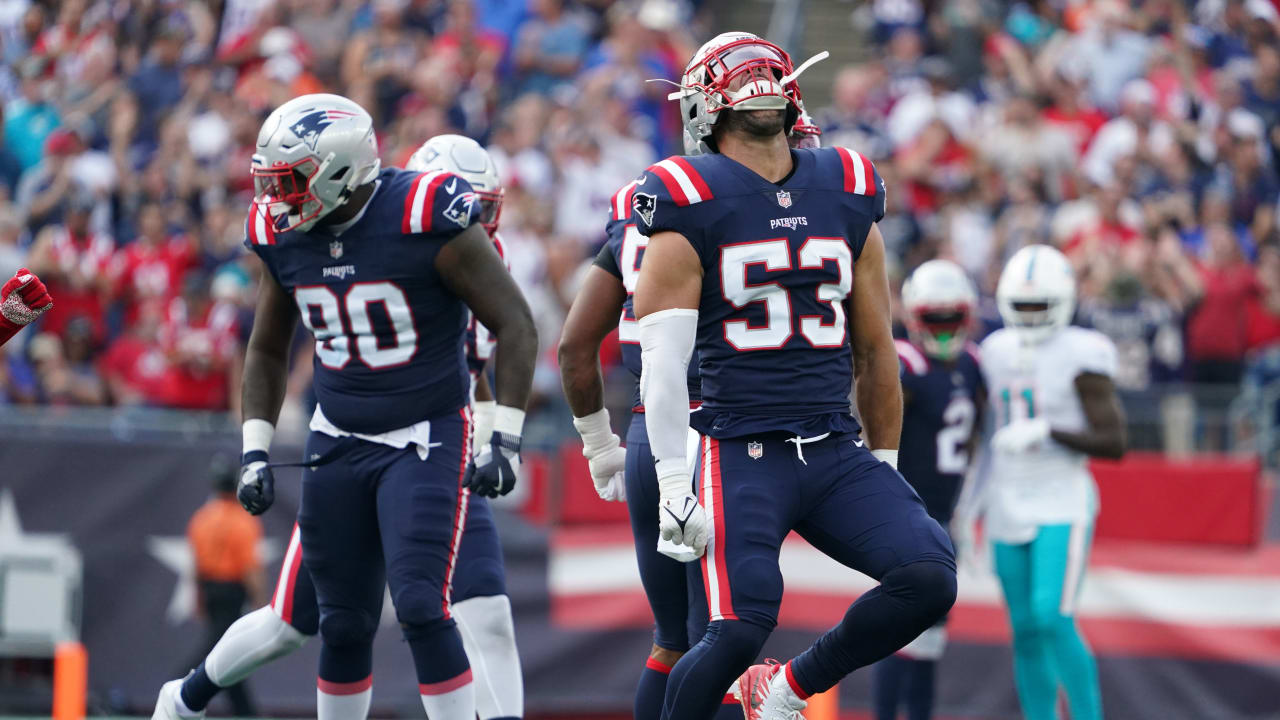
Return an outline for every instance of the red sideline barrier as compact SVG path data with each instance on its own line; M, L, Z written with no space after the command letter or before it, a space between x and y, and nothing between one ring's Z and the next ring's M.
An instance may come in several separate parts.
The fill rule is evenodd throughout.
M1217 456L1199 456L1188 459L1171 460L1157 453L1129 453L1122 462L1092 462L1091 469L1099 487L1101 506L1096 532L1098 538L1246 546L1255 546L1261 541L1264 505L1259 461Z
M558 480L560 499L558 504L553 501L551 506L559 509L559 523L569 525L628 523L627 504L602 501L596 493L590 474L588 464L581 452L581 442L570 442L561 447L558 457L560 470Z
M1244 547L1255 547L1261 542L1265 504L1259 461L1220 456L1205 456L1173 460L1156 453L1129 453L1122 462L1095 461L1090 466L1099 486L1101 509L1096 532L1097 538L1165 542L1180 542ZM565 526L627 523L626 504L602 502L594 492L586 462L577 443L567 443L547 465L551 475L539 493L540 511L531 515L546 518L550 509L551 521Z

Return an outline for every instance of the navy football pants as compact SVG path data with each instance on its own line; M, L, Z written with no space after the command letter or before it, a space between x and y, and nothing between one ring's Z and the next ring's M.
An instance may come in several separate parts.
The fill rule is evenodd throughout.
M711 623L704 638L674 667L668 686L663 717L675 720L702 720L711 716L731 682L754 661L775 624L784 586L778 557L784 537L793 529L826 555L881 582L852 605L843 620L788 666L803 695L826 690L848 673L894 652L938 620L951 607L955 593L954 551L943 529L928 515L920 499L900 475L848 435L798 445L782 433L752 437L703 440L699 494L713 529L702 563Z
M360 441L334 463L304 471L302 496L298 519L305 566L315 587L319 608L319 629L323 644L319 672L322 686L342 686L367 680L372 668L372 643L381 612L384 583L389 586L398 619L415 660L421 686L455 682L470 670L460 637L449 611L449 589L457 563L467 499L460 486L468 452L468 429L464 410L458 416L432 420L430 456L423 462L413 447L402 450ZM339 440L320 433L311 433L305 450L309 458L326 452Z
M702 588L697 575L696 564L682 563L657 552L659 529L658 509L659 499L655 465L651 452L643 413L634 413L627 433L625 476L627 503L641 580L655 620L654 644L664 649L685 652L704 635L707 623L706 607Z
M504 566L500 543L493 514L487 498L468 494L462 544L455 569L451 599L455 604L476 597L488 597L506 594ZM314 586L309 573L304 571L299 533L296 526L283 562L279 578L271 597L271 606L278 616L304 635L313 636L319 633L319 608Z

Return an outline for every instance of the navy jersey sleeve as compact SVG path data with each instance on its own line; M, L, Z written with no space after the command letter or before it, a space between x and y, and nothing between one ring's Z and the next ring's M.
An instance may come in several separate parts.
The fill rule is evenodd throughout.
M480 198L465 180L448 172L437 171L420 174L412 180L405 196L405 203L401 229L404 234L421 234L450 238L480 221Z
M832 149L839 161L839 176L851 227L856 227L857 231L850 239L855 259L859 256L872 224L880 221L885 214L886 202L884 181L871 161L855 151L842 147Z
M255 205L251 205L245 223L243 244L261 260L268 271L279 284L280 280L279 273L274 263L271 251L277 243L277 236L274 225L264 211L260 209Z
M687 239L706 264L708 253L703 202L712 198L711 190L701 175L686 158L672 157L651 166L644 174L632 193L631 216L640 234L650 237L659 232L668 231L679 233Z
M620 269L613 249L609 243L603 246L593 262L593 264L622 281L622 274Z

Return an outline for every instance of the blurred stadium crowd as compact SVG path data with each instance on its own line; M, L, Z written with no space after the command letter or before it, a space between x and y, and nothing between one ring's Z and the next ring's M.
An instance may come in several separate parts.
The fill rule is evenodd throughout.
M259 122L272 107L297 94L332 90L362 102L380 123L384 163L400 165L422 141L443 131L471 134L492 150L508 189L501 227L514 273L535 310L544 348L539 390L547 399L559 394L552 349L580 271L600 246L610 195L655 159L679 151L679 123L666 86L644 80L676 77L709 28L706 8L678 0L66 0L0 0L0 98L4 100L0 177L0 268L30 267L48 282L58 309L0 361L0 402L234 409L240 348L255 294L257 269L240 246L250 186L247 168ZM1052 242L1067 251L1080 272L1080 322L1109 334L1121 350L1120 386L1136 403L1174 381L1229 388L1260 387L1280 378L1280 13L1272 0L1080 0L876 0L862 7L837 0L808 0L848 8L850 48L831 48L837 57L862 60L837 69L828 107L809 107L829 144L849 145L874 160L887 185L889 213L881 224L899 278L924 259L946 255L967 268L984 294L983 323L999 322L991 297L1003 260L1028 242ZM309 385L309 362L296 362L297 393ZM792 48L799 60L822 48Z

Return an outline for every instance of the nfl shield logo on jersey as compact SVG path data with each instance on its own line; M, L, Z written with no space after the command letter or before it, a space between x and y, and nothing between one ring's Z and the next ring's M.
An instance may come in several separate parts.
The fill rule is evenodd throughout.
M338 259L342 257L344 253L343 242L336 240L329 242L329 253L332 259Z
M762 443L755 441L751 441L747 443L747 453L750 458L754 460L757 460L761 458L763 454L763 448Z
M785 208L791 207L792 201L789 191L777 191L777 200L780 207Z

